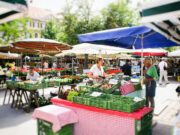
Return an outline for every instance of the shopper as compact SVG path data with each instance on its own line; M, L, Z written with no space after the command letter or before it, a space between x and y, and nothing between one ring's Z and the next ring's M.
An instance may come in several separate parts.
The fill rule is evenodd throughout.
M131 76L131 69L130 60L126 60L126 64L122 67L122 70L125 76L126 75Z
M48 69L48 67L49 65L47 61L45 61L44 64L44 68L47 69Z
M149 107L149 106L153 108L155 107L154 99L155 95L156 87L156 80L158 80L157 70L156 70L155 66L152 65L152 60L150 59L145 59L144 64L146 68L144 71L145 77L146 94L146 106ZM148 104L150 103L151 105Z
M57 68L57 65L55 61L54 60L52 68Z
M160 74L159 85L162 85L162 80L164 76L165 83L168 84L169 83L168 78L167 74L168 76L167 72L168 64L167 66L166 59L164 58L162 58L161 62L159 64Z
M28 74L27 73L26 79L28 80L35 81L40 77L39 72L38 74L35 70L34 72L32 67L31 67Z
M97 64L93 65L90 70L88 77L94 80L92 81L95 83L101 82L103 77L105 77L105 73L102 66L103 66L103 58L98 58L96 61Z

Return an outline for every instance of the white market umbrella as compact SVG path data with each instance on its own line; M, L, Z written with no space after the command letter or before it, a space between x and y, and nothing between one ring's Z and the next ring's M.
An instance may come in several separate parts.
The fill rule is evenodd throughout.
M14 53L8 53L10 52L6 53L0 52L0 58L6 58L4 59L9 58L19 58L21 55Z
M169 53L168 56L171 57L180 57L180 49Z
M72 54L77 54L75 55L84 54L108 54L106 55L111 54L116 54L124 52L128 52L131 50L117 47L115 47L104 45L99 45L87 43L81 43L83 44L74 45L73 48L74 49L68 50L63 51L63 53L55 55L58 56Z
M161 48L157 48L159 49L143 49L143 56L160 56L164 55L168 53L169 52ZM141 52L142 54L141 49L136 49L138 50L132 50L130 51L131 53L136 55L141 56Z

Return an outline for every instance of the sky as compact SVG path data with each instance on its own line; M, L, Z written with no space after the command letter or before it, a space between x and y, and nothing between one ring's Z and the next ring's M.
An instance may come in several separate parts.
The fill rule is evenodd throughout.
M62 10L66 3L66 0L29 0L32 1L32 4L30 5L41 8L48 9L56 13L58 12L62 12ZM101 10L109 4L116 1L117 0L94 0L93 7L92 10L95 12L97 12ZM93 1L93 0L89 0L89 1Z

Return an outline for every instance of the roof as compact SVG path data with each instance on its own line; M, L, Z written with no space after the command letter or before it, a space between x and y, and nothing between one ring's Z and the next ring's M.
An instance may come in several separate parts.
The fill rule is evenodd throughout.
M31 6L28 6L28 11L26 17L30 17L29 18L38 20L43 21L48 21L50 19L56 18L54 13L52 11L45 9L35 7Z

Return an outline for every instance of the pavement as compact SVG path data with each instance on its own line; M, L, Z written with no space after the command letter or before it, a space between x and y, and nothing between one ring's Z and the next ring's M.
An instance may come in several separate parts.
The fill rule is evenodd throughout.
M158 116L154 116L153 120L158 123L153 127L153 135L170 135L171 133L171 128L173 124L173 120L174 120L180 108L180 99L175 91L176 87L180 84L180 82L171 81L170 84L161 86L157 86L155 101L155 111L160 108L164 108L161 106L166 106L165 108L160 111L161 112ZM36 120L32 119L33 108L29 114L25 113L22 109L18 110L17 108L11 108L9 103L8 105L6 100L6 105L2 105L4 96L4 90L0 90L0 135L37 135L37 125ZM46 90L45 95L47 96L50 92L50 90Z

